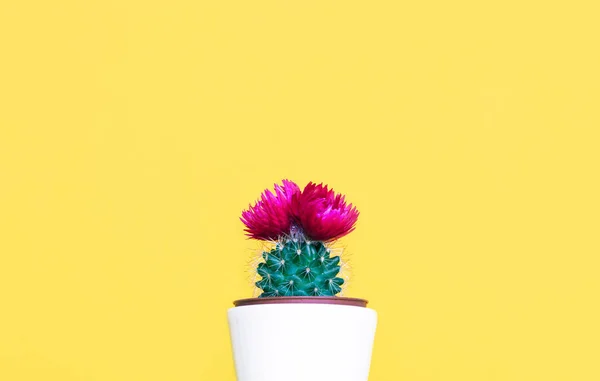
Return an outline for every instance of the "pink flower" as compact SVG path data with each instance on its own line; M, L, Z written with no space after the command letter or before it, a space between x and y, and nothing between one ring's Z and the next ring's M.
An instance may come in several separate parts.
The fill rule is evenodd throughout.
M343 195L334 193L333 189L328 189L326 185L309 182L301 193L294 194L292 200L292 211L294 219L299 224L301 229L306 237L312 240L321 241L331 241L342 237L353 231L359 215L358 210L351 204L347 205Z
M246 226L247 235L252 238L262 240L277 240L284 236L293 237L299 234L305 238L316 241L331 241L342 237L354 230L360 212L351 204L346 204L344 196L340 194L335 194L333 190L322 184L309 183L302 192L296 183L288 180L283 180L283 186L275 184L275 195L269 190L265 190L258 201L247 210L243 211L241 220Z
M247 235L252 238L262 240L276 240L282 236L290 233L293 218L291 211L291 205L292 197L300 193L300 189L298 185L291 181L287 180L282 180L283 186L275 184L275 195L269 190L265 190L262 194L260 200L257 201L254 206L249 206L249 209L242 212L241 220L246 226Z

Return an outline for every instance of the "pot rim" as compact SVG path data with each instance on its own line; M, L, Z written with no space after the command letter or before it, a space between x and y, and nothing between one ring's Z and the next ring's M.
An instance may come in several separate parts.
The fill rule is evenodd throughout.
M253 298L240 299L233 302L234 306L238 307L254 305L271 304L325 304L342 305L366 308L368 302L366 299L346 297L328 296L286 296L284 297L275 297Z

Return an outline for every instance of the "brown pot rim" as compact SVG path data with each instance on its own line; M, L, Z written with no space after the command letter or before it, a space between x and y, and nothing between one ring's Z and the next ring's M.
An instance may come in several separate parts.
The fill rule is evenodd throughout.
M288 296L286 297L275 297L251 298L236 300L233 303L235 307L249 306L253 305L270 304L325 304L342 305L360 307L367 307L368 300L357 298L330 296Z

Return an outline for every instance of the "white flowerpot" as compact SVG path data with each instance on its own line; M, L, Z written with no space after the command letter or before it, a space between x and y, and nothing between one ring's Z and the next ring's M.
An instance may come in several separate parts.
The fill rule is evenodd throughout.
M282 297L278 298L250 299L238 302L238 306L228 310L228 317L235 365L238 381L367 381L368 377L377 319L377 315L374 310L367 308L365 300L337 297ZM355 306L362 302L363 306Z

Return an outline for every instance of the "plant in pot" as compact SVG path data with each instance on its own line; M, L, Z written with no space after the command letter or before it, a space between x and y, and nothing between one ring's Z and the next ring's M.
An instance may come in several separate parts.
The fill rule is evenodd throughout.
M356 208L346 202L344 196L321 184L310 183L302 190L293 181L283 180L281 185L275 184L275 191L265 190L258 201L242 213L241 221L245 224L247 236L268 244L256 269L259 279L255 284L262 291L257 298L237 300L228 312L228 318L236 372L238 381L367 381L377 320L377 312L366 307L367 300L337 296L345 283L340 275L340 258L331 250L335 241L353 231L359 214Z

